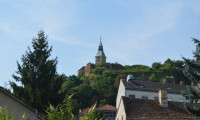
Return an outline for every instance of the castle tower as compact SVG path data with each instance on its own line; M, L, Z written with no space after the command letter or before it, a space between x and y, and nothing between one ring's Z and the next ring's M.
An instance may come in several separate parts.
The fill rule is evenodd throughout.
M98 51L96 57L95 55L96 60L95 58L95 64L101 63L104 62L106 63L106 57L103 51L103 46L101 41L101 37L100 40Z

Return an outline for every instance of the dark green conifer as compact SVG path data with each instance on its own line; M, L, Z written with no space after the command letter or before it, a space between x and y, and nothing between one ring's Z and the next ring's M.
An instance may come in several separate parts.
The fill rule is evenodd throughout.
M187 86L187 91L182 91L182 95L188 100L190 100L190 103L197 103L199 101L200 97L200 91L199 87L200 81L200 53L199 55L200 41L197 39L193 38L193 40L196 45L197 50L193 52L194 56L194 59L187 59L183 57L184 61L185 67L183 72L186 77L187 77L189 81L194 83L196 85L194 86ZM185 104L185 107L188 112L196 119L196 117L200 117L200 110L197 106L190 104Z
M25 102L30 104L36 108L41 110L42 109L50 103L54 105L59 103L58 91L60 88L63 82L63 76L59 76L57 73L56 69L57 63L57 58L53 59L48 58L51 56L52 46L50 48L48 45L47 37L44 32L45 31L39 31L38 34L37 38L33 38L32 45L33 50L29 47L25 54L22 56L21 61L21 65L18 61L17 64L17 70L15 74L13 74L13 77L16 82L12 82L10 82L11 88L13 89L13 93L20 99ZM17 84L16 81L17 82L21 84L21 85Z

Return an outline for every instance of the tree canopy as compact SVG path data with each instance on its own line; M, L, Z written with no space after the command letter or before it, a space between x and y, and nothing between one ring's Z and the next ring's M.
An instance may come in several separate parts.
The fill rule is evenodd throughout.
M197 39L193 38L193 40L196 45L197 50L193 52L194 58L195 59L188 59L183 57L184 62L185 66L184 70L183 72L185 76L189 79L189 81L194 83L194 84L199 86L200 82L200 53L199 55L200 41ZM182 93L184 97L188 100L190 100L190 103L197 103L199 101L200 97L200 91L199 87L191 86L187 86L187 91L183 91ZM185 107L188 112L193 115L194 119L196 119L196 117L200 117L200 109L193 105L185 104Z
M11 88L13 89L13 93L20 99L25 102L40 110L46 106L49 102L54 105L59 103L60 101L58 96L59 96L58 92L61 87L62 83L64 82L65 78L63 75L58 75L56 67L57 65L57 58L51 59L50 58L52 50L52 46L49 47L47 39L47 37L44 32L45 31L39 31L37 35L37 38L33 38L32 43L32 48L28 47L28 50L24 53L26 54L22 55L21 62L17 62L17 70L13 76L13 77L16 82L10 82ZM15 83L19 81L19 84Z

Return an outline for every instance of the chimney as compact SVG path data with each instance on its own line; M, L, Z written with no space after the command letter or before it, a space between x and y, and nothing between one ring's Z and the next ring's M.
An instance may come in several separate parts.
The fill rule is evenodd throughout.
M128 75L127 78L127 82L130 82L130 80L133 80L133 76L132 75Z
M191 82L191 86L194 86L196 84L193 82Z
M180 81L180 85L184 85L185 84L184 81Z
M163 107L168 107L168 103L167 94L167 90L165 89L159 89L159 102L162 108Z

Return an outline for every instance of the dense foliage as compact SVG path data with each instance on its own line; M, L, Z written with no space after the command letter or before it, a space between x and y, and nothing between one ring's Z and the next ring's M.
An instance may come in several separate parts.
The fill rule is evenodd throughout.
M64 101L62 104L60 104L54 108L51 104L49 106L46 111L47 115L47 119L50 120L76 120L77 118L78 117L74 116L73 111L75 110L75 106L74 102L76 102L71 99L72 95L70 96L66 99Z
M188 78L190 82L192 82L196 85L198 85L198 87L192 86L187 86L187 91L183 91L182 93L184 97L188 100L190 100L190 103L197 103L199 101L200 97L200 92L199 88L200 80L200 53L199 55L200 41L197 39L193 38L194 43L196 44L197 49L194 53L193 51L194 57L196 59L187 59L183 57L185 65L184 71L184 75ZM190 104L185 104L185 107L188 112L193 115L194 119L196 119L196 117L200 117L200 109L196 106L191 104L189 105Z
M77 79L80 79L83 83L80 84L87 84L91 86L91 93L92 91L97 94L92 94L89 92L91 96L86 98L89 103L89 105L92 105L96 99L98 101L98 105L110 104L115 106L116 97L120 79L126 79L127 74L131 74L133 75L135 80L144 80L149 81L160 82L165 78L167 77L174 78L175 82L178 83L183 80L186 83L188 83L187 79L183 74L184 62L179 60L175 60L167 59L163 64L159 62L157 62L153 63L151 67L143 65L130 65L132 66L127 65L123 66L117 63L100 63L96 65L93 64L94 67L91 70L88 76L86 74L85 76L85 71L80 72L80 73ZM83 108L85 107L81 107L79 108Z
M0 120L12 120L13 118L11 114L10 114L6 108L1 108L0 106Z
M48 42L46 37L43 31L39 31L38 33L38 37L37 38L33 38L32 44L33 50L32 49L28 47L28 49L21 59L21 65L18 61L17 64L18 70L17 68L16 74L13 74L13 77L16 82L10 82L10 84L13 90L14 95L15 95L20 99L25 102L40 110L41 110L46 106L47 106L49 102L54 105L58 104L61 100L58 98L60 98L58 92L60 89L62 84L65 80L63 75L58 75L57 71L56 70L57 62L57 58L53 59L50 59L52 49L53 48L48 46ZM21 84L17 84L17 83L17 82Z
M132 74L135 80L144 80L160 82L163 78L168 77L175 78L175 82L184 81L187 83L187 79L182 73L184 66L184 62L179 60L173 60L167 59L163 64L159 62L153 63L151 67L144 65L126 65L124 66L117 63L100 63L94 66L94 64L88 75L84 70L80 72L78 76L73 75L69 76L61 75L58 74L56 69L57 63L57 58L53 59L50 59L52 48L48 46L48 42L46 37L43 31L39 31L38 37L33 39L32 44L32 49L28 47L28 49L21 59L21 64L17 61L17 66L18 68L16 72L13 76L15 82L10 82L14 94L20 99L25 102L30 104L36 108L40 110L44 110L44 108L50 104L56 108L52 111L52 116L48 116L53 118L54 112L58 112L62 106L57 105L67 99L70 95L74 94L73 99L74 99L73 103L74 107L72 112L76 117L78 109L83 109L89 106L91 106L97 102L97 106L101 106L107 104L115 106L116 99L118 87L119 87L120 79L126 79L127 74ZM64 113L67 111L63 111ZM20 84L16 83L19 82Z

